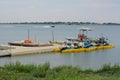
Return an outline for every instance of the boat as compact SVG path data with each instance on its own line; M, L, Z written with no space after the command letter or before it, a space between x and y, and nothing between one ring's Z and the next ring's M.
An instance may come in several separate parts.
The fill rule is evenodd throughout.
M16 46L20 46L33 47L38 47L40 45L36 43L31 43L19 42L8 42L9 45Z
M31 42L33 43L30 43L26 42L28 43L24 42L8 42L8 44L14 46L18 46L31 47L42 47L49 46L53 46L53 44L49 43L35 43Z
M32 41L30 38L29 34L30 32L28 28L28 35L27 39L20 41L8 42L8 45L17 46L31 47L42 47L49 46L53 46L53 44L51 43L41 43L41 44L36 42L36 38L35 41Z
M83 28L79 30L82 32L82 36L81 34L78 34L78 38L77 39L71 38L66 38L67 41L66 42L64 47L60 48L56 48L54 51L54 52L69 53L75 53L84 52L88 52L98 50L108 49L113 48L116 46L109 44L111 43L108 43L107 39L104 37L103 36L101 37L97 40L92 40L87 37L88 30L89 31L91 31L91 29L87 28Z

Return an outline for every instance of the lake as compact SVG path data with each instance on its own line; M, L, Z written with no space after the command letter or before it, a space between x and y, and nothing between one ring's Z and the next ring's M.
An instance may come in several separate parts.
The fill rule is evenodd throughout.
M14 64L17 60L18 61L24 64L42 64L46 62L50 62L51 67L54 67L62 65L66 65L79 66L83 69L92 68L92 69L96 69L100 68L103 64L108 64L110 63L112 65L116 64L120 64L120 38L119 33L120 29L120 25L59 25L55 25L55 28L49 28L47 27L51 25L43 24L0 24L0 45L9 43L7 42L16 41L20 41L25 40L28 36L28 28L30 32L30 38L33 40L35 40L40 43L45 42L52 40L52 31L54 31L54 39L57 40L65 40L66 37L69 37L76 38L78 33L79 33L79 29L85 27L90 28L93 30L88 32L87 36L91 38L96 39L102 36L104 36L108 39L110 43L115 45L115 48L111 49L94 51L93 52L81 53L72 53L68 54L54 53L36 54L30 55L26 55L10 57L0 57L0 66L2 66L6 64L7 63L13 62Z

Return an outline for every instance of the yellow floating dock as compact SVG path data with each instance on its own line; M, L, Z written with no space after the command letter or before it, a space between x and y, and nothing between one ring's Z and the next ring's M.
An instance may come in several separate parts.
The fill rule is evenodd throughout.
M112 45L108 45L106 46L99 46L88 48L84 48L72 49L62 50L61 52L60 48L57 48L53 51L56 52L66 53L70 53L83 52L88 52L96 50L108 49L113 48L115 47Z

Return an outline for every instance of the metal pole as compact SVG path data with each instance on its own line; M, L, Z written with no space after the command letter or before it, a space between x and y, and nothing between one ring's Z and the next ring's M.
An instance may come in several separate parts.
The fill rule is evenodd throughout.
M54 41L54 27L56 26L51 26L52 28L52 41Z
M29 38L29 28L28 30L28 40Z
M52 29L52 41L54 41L54 31Z

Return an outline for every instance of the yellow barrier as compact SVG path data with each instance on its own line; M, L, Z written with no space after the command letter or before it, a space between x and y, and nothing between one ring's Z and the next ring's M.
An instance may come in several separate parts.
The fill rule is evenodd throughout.
M103 46L103 49L107 49L114 48L114 46L113 45L109 45L107 46Z
M85 52L85 48L81 48L77 49L75 49L72 51L76 53L77 52Z
M96 50L100 50L104 48L104 46L98 46L97 45Z
M60 48L56 48L53 52L57 52L55 53L60 52Z
M88 52L96 50L107 49L114 48L114 46L112 45L109 45L105 46L100 46L88 48L82 48L74 49L70 49L62 50L62 53L71 53L84 52ZM61 52L60 48L57 48L53 51L56 52Z
M114 48L114 46L112 45L107 45L105 46L97 46L96 49L98 50L103 49L107 49Z
M93 48L85 48L85 52L88 52L96 50L96 47L91 47Z
M73 49L69 49L65 50L62 50L62 53L71 53L75 50Z

